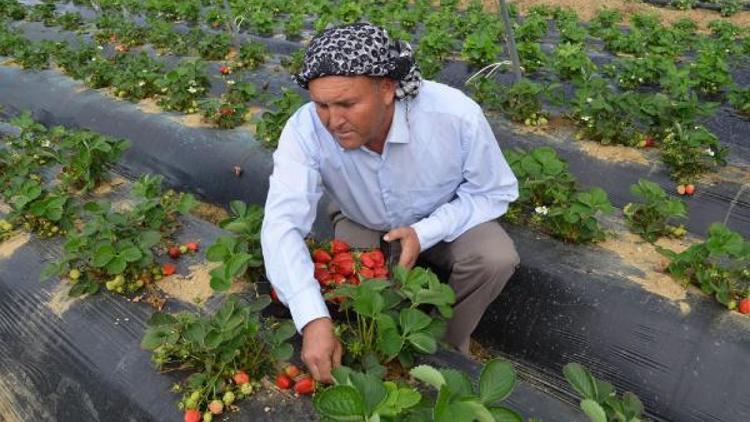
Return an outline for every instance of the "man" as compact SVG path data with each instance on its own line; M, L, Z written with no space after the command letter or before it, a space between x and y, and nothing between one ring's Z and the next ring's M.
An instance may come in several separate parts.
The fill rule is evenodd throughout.
M313 265L304 241L315 219L317 204L325 188L340 211L333 214L335 236L359 248L380 247L380 240L401 248L398 264L410 269L418 258L450 274L448 281L456 292L455 316L447 326L445 341L468 354L469 338L487 306L497 297L519 262L513 243L496 220L518 196L517 183L479 106L460 91L438 83L422 80L408 43L391 41L385 31L369 24L355 24L326 30L309 43L302 72L294 79L310 92L311 102L301 107L288 121L280 137L266 205L261 240L268 275L281 301L289 307L296 326L303 336L302 358L314 378L329 383L331 369L339 365L343 348L333 333L333 325L313 273Z

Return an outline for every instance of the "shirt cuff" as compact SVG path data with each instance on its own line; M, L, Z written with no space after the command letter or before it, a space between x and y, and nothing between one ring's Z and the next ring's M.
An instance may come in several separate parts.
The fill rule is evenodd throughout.
M301 334L304 327L313 320L323 317L331 317L325 303L324 299L316 282L315 286L306 289L296 294L293 299L288 302L289 308L297 330Z
M415 230L420 243L420 252L427 250L439 242L445 239L446 235L442 224L435 216L425 218L411 225L411 227Z

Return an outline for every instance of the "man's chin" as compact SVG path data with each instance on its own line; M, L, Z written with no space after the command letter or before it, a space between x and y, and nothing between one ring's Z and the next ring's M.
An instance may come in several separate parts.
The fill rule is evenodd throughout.
M341 147L347 150L357 149L362 145L359 141L357 137L353 136L346 136L342 137L335 137L336 140Z

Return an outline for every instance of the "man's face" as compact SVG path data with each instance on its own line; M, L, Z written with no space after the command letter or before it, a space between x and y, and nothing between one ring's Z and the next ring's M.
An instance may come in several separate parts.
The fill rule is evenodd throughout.
M321 121L341 146L346 149L354 149L385 139L384 128L391 126L389 121L385 121L389 115L388 110L394 103L395 84L393 80L382 78L373 78L365 76L326 76L311 80L308 85L311 98L315 104L317 113Z

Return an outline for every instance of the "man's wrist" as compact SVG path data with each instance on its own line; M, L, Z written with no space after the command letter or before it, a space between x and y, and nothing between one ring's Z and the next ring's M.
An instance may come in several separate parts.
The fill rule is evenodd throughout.
M440 221L435 217L431 216L423 219L409 226L415 231L420 247L420 252L428 249L444 239L446 235Z
M298 293L287 302L297 331L301 334L304 327L314 320L321 318L331 318L329 313L317 282L313 285Z
M312 320L307 323L302 329L302 334L304 335L308 328L312 328L319 325L324 324L328 324L332 326L332 319L329 317L320 317Z

